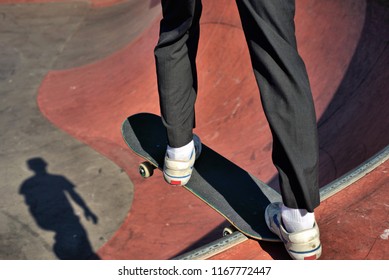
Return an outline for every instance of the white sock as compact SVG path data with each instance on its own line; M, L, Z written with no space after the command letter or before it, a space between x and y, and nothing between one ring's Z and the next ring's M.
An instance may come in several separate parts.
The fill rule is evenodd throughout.
M189 160L192 154L194 147L194 141L192 140L191 142L186 145L182 147L177 148L173 148L169 146L167 148L167 154L170 159L175 160L182 160L186 161Z
M314 213L311 213L304 209L297 209L289 208L283 205L281 211L281 216L283 224L288 232L291 233L308 229L312 228L315 220Z

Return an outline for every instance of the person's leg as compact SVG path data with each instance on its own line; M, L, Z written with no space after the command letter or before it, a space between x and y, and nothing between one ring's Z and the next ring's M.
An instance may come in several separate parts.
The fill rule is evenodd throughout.
M175 148L182 147L188 144L193 138L192 130L195 124L195 117L194 106L197 94L197 83L196 64L195 62L199 37L199 22L202 8L200 0L161 0L163 16L160 25L160 35L159 40L154 52L155 54L157 76L161 113L163 122L167 129L169 146Z
M236 0L248 46L256 80L260 89L263 108L270 126L273 138L273 162L279 172L280 186L283 203L271 204L266 211L266 220L270 229L282 238L288 251L292 258L299 259L320 257L321 247L318 228L316 224L313 212L320 202L318 183L318 145L316 119L312 95L305 66L297 50L294 22L295 0Z
M318 145L316 119L312 96L305 66L297 50L294 25L294 0L237 0L239 10L250 53L255 76L260 89L262 102L273 136L273 161L279 172L281 189L284 204L288 207L306 209L311 213L319 203L318 180Z
M200 28L199 24L202 8L201 0L162 0L162 4L163 18L160 25L160 35L159 40L154 52L155 53L158 87L162 120L167 130L168 144L164 167L164 177L167 182L174 185L184 185L190 179L194 162L201 152L201 143L198 137L193 134L193 129L195 125L195 103L197 95L197 81L196 58L198 46Z

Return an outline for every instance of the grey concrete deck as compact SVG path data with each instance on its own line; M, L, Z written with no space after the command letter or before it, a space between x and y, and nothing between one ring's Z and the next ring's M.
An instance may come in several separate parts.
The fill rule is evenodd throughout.
M28 259L87 258L109 239L120 226L130 210L133 194L133 186L127 175L117 166L87 146L64 133L48 122L41 114L36 102L36 95L41 82L47 72L53 69L60 69L79 66L108 56L133 40L151 21L157 12L157 8L151 9L146 1L132 1L102 9L93 9L86 3L64 3L0 5L0 205L0 259ZM84 215L85 210L90 212L89 217L96 217L95 224L93 219L87 220Z

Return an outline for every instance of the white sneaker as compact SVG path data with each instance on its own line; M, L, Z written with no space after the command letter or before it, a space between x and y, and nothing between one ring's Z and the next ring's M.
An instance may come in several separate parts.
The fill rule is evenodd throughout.
M313 228L291 233L287 232L282 224L281 219L281 208L283 204L279 202L275 203L268 205L265 211L265 217L267 225L271 231L277 235L284 243L286 249L292 259L299 260L313 260L317 259L321 256L322 250L322 246L321 246L319 229L315 221Z
M163 171L164 177L167 182L172 185L182 186L187 184L191 177L195 160L197 160L201 153L202 145L199 137L195 134L193 135L194 147L192 153L188 161L178 160L173 160L168 157L166 153Z

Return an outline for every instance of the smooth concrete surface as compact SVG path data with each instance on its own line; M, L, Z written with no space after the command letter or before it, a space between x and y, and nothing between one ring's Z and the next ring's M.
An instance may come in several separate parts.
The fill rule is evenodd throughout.
M220 216L184 190L166 186L159 173L146 181L139 178L136 171L139 159L131 153L123 142L118 128L128 115L144 111L159 114L153 51L158 35L158 19L152 26L135 41L111 56L92 64L66 70L50 72L43 81L38 98L38 103L44 115L54 123L75 137L80 139L111 159L125 169L135 185L135 195L130 214L112 238L98 252L101 257L107 259L164 259L171 258L212 241L219 237L225 222ZM387 109L388 70L387 27L388 10L382 1L349 0L345 1L324 1L301 0L296 2L296 31L300 51L306 63L311 81L318 119L320 143L320 184L325 185L357 166L389 144ZM234 1L205 1L201 26L201 35L198 58L199 78L199 93L197 105L197 133L205 143L253 174L277 188L276 172L271 162L271 136L262 111L257 87L251 69L246 45ZM270 245L263 254L274 255Z
M25 259L94 258L93 254L111 237L126 217L130 208L133 196L133 185L125 172L119 167L89 147L55 127L44 118L37 107L36 98L38 90L43 78L49 70L92 62L106 56L130 42L148 25L154 14L148 12L149 7L147 3L139 5L138 1L129 1L118 6L101 9L93 9L87 2L0 5L0 144L0 259ZM123 18L128 23L120 31L116 28L122 25ZM108 38L101 38L102 30L107 30ZM114 46L107 48L105 42L113 42ZM88 215L89 220L84 216L85 210Z
M381 165L356 183L330 198L321 204L316 212L316 217L320 221L321 239L323 246L323 251L321 259L328 260L389 260L389 249L388 238L389 234L388 223L388 209L389 193L387 190L389 183L389 160ZM250 240L211 258L212 259L220 260L259 259L290 259L284 248L284 244L271 244L264 242L258 242ZM265 254L266 251L271 254Z
M37 102L42 113L54 125L111 160L127 173L134 185L134 198L128 213L121 212L121 224L110 238L94 251L94 257L104 259L169 259L217 239L226 223L220 216L183 189L170 187L165 184L160 173L147 180L140 178L136 171L140 159L130 152L123 141L120 132L121 123L129 115L141 112L159 113L153 50L158 37L159 11L155 1L147 1L147 9L151 9L156 17L147 21L149 27L139 32L139 36L119 48L115 38L110 46L106 41L99 49L113 49L112 54L89 57L88 51L73 52L73 47L63 48L64 59L56 59L58 67L42 76ZM389 121L387 117L389 80L388 23L388 1L370 0L296 0L296 33L300 52L306 63L312 86L318 121L320 144L320 186L325 185L354 168L389 144ZM272 139L262 109L235 3L227 0L204 1L198 61L199 75L199 94L197 106L197 132L206 144L251 173L277 189L277 174L271 162ZM357 217L360 213L352 208L344 191L333 197L337 203L323 203L318 210L318 223L322 223L327 235L323 240L323 247L328 248L325 258L335 258L337 253L345 259L366 258L386 258L385 253L359 254L347 247L343 250L337 245L351 241L347 231L363 231ZM376 206L367 217L374 222L369 229L368 243L364 236L353 235L353 242L362 246L359 251L379 248L370 242L382 235L381 220L387 216L388 206L379 199L387 195L386 169L382 167L376 175L364 181L369 187L348 186L346 194L354 194L363 207L361 211L368 208L362 201ZM259 246L251 242L242 244L241 256L253 248L256 258L285 258L283 248L270 243ZM118 18L115 24L107 19L107 30L101 29L93 38L111 38L113 29L121 33L124 22ZM79 46L84 33L81 29L66 46ZM109 220L117 214L113 211L97 217ZM97 31L93 26L99 22L78 25ZM98 12L108 15L115 5ZM42 163L34 161L35 170L42 170ZM368 195L368 190L377 190L380 195ZM105 200L112 199L116 194L106 193ZM339 240L332 242L334 228ZM24 137L9 133L18 141ZM19 187L27 175L16 182ZM387 245L379 239L379 247ZM17 211L27 211L24 205ZM48 133L44 138L52 142ZM91 211L97 211L87 202ZM12 57L12 51L4 57ZM341 211L333 211L336 205ZM89 19L100 18L97 14ZM92 5L88 2L77 5ZM62 149L70 154L71 149ZM88 190L82 197L88 196Z

